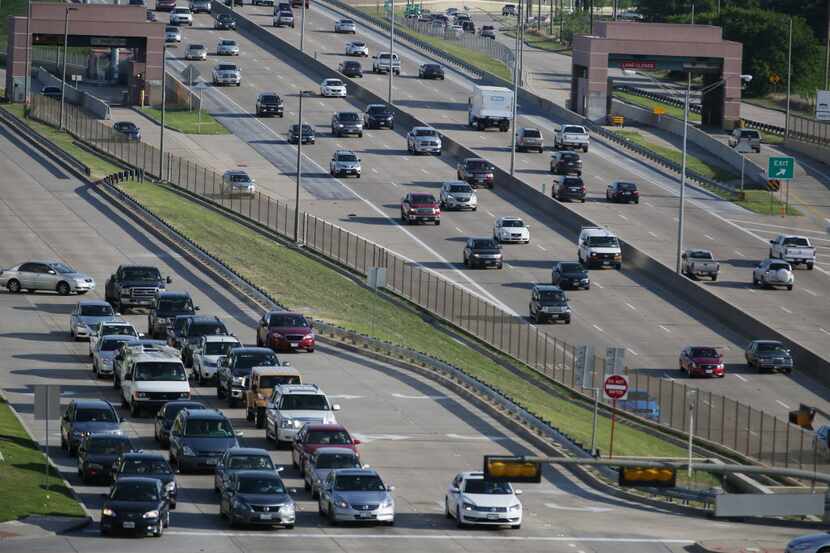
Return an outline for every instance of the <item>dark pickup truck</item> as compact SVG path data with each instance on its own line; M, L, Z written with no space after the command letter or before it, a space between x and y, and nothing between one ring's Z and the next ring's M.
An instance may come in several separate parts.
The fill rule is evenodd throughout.
M172 325L178 315L193 315L200 308L194 305L189 293L183 292L163 291L161 290L157 293L155 301L148 315L148 335L153 338L166 338L167 334L167 328Z
M154 305L158 291L163 290L167 284L172 282L171 277L162 278L161 274L156 266L123 265L118 267L117 271L108 278L105 285L105 299L120 313L126 313L128 309L141 307L150 308Z

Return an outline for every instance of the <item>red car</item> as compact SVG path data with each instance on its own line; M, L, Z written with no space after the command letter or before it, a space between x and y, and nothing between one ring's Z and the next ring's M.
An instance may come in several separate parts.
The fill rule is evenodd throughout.
M259 322L257 332L257 347L268 347L276 351L293 351L304 348L307 352L313 352L315 347L315 339L311 324L302 314L275 310L266 313Z
M478 158L466 158L457 165L457 179L466 182L475 188L476 187L484 186L493 189L495 167L484 159Z
M691 378L698 376L723 377L726 371L722 356L715 348L703 346L688 346L680 353L679 362L679 369L687 372Z
M350 449L356 453L360 441L352 438L344 426L339 424L306 424L296 435L292 445L292 464L299 469L301 475L303 476L306 458L319 448L324 447L340 447Z
M410 224L421 221L426 222L434 222L435 225L440 225L440 218L441 212L439 203L433 195L428 193L409 193L402 199L400 207L402 224Z

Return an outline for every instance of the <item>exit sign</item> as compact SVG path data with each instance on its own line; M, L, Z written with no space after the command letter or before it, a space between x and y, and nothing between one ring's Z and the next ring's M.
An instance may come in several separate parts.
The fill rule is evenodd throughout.
M770 157L768 160L768 164L767 175L768 179L783 180L792 180L794 177L794 157Z

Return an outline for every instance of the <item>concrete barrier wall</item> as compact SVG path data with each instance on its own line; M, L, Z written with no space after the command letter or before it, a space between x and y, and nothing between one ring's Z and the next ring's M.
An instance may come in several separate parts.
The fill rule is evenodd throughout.
M811 158L815 161L826 164L830 164L830 147L817 144L804 142L792 139L786 139L783 144L784 147L804 156Z
M652 258L632 245L621 240L624 267L627 275L646 288L670 296L678 307L719 322L737 336L746 339L777 339L792 345L794 359L799 370L826 384L830 384L830 361L822 359L814 353L796 344L766 324L746 314L738 307L715 295L698 283L676 274L673 269ZM497 167L495 171L495 193L544 221L551 228L576 242L581 226L596 226L596 224ZM385 103L385 99L378 96L308 55L301 52L285 41L237 13L238 31L283 61L315 78L342 78L347 84L350 100L363 105L370 103ZM565 122L581 123L584 118L550 102L530 95L523 97L520 93L520 101L530 102ZM479 157L473 151L443 135L444 158L462 159L468 157ZM398 131L426 124L409 114L393 106ZM214 4L214 10L220 13L232 13L225 5Z
M104 101L87 92L80 90L66 82L64 91L65 101L72 104L80 106L86 111L95 117L104 120L110 119L111 114L109 105ZM53 75L42 67L38 67L35 73L35 77L45 86L53 86L60 87L62 82L59 78Z
M193 110L198 110L200 105L200 100L198 95L194 94L188 86L168 70L166 80L166 96L165 100L168 108L173 106L182 107L192 107ZM160 104L156 107L160 108Z

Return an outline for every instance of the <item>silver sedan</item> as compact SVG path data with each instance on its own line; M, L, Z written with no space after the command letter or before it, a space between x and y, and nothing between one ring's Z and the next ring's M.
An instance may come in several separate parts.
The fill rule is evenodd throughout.
M239 47L235 40L229 39L220 39L217 44L217 55L222 55L239 56Z
M69 295L72 291L82 295L95 288L95 280L90 276L76 271L64 263L56 261L33 261L18 265L9 269L0 271L0 286L6 287L10 293L18 293L22 291L34 291L39 290L54 291L61 295Z
M81 301L74 308L70 318L70 334L74 339L89 338L99 323L120 320L119 316L113 309L109 303L101 300L91 300L89 301Z
M320 488L318 509L320 513L326 516L331 524L348 521L355 522L381 522L393 526L395 518L395 504L391 492L395 487L385 485L376 470L368 468L338 469L330 472Z

